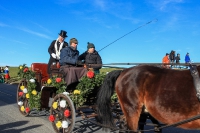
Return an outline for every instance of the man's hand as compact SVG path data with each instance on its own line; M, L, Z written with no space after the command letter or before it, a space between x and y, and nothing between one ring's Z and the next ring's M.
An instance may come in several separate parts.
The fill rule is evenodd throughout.
M83 66L84 65L82 61L81 60L77 60L76 65L81 66Z

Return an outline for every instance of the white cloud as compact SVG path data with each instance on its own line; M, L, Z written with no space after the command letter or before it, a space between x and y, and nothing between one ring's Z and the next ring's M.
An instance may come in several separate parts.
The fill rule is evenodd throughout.
M0 27L9 27L9 25L5 24L0 22Z
M33 31L25 28L18 28L18 29L31 34L44 38L48 39L52 39L50 37L44 34Z

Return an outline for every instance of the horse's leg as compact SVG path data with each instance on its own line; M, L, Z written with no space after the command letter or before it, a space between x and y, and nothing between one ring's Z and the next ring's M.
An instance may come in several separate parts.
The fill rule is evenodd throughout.
M138 129L139 129L141 133L145 133L141 130L144 130L144 126L146 122L147 116L147 114L143 112L144 113L141 113L139 120L139 124Z

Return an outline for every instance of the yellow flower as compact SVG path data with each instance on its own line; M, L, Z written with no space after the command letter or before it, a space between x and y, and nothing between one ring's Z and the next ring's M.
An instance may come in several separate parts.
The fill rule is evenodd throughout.
M49 84L52 82L51 79L48 79L47 82Z
M27 99L30 98L29 94L27 92L26 97Z
M60 128L62 124L61 121L57 121L56 126L58 128Z
M24 86L20 86L20 88L23 92L23 90L25 87Z
M24 67L20 66L20 70L21 69Z
M37 91L35 90L33 90L32 93L33 95L37 95Z
M78 90L74 90L74 94L80 94L80 91Z
M58 103L56 102L53 103L53 108L56 109L58 105Z
M21 110L22 112L25 111L25 110L24 106L21 106Z

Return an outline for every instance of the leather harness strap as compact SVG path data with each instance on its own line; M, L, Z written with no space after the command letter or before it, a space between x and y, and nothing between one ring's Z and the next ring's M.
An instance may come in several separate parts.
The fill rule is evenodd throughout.
M191 76L192 75L195 88L196 92L196 95L199 101L200 101L200 79L199 74L197 68L197 66L195 65L191 65L191 63L189 67L190 67Z

